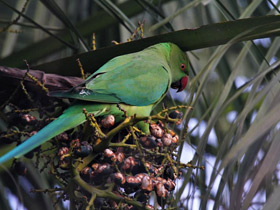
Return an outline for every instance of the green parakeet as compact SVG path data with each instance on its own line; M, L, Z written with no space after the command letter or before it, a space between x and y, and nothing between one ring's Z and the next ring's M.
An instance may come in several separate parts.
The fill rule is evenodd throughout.
M37 133L9 152L0 158L0 163L3 163L14 157L18 158L52 138L61 133L77 126L86 121L85 115L82 111L84 107L88 113L93 113L95 117L104 116L111 114L115 116L117 122L123 119L123 113L117 106L118 103L127 113L130 116L135 114L139 116L149 116L153 108L157 104L163 99L170 87L181 91L186 87L188 80L187 74L189 65L187 56L175 44L169 43L161 43L149 47L139 52L124 55L113 58L105 64L98 70L89 77L80 85L65 92L57 92L50 95L58 97L72 98L77 99L77 102L66 110L62 115L42 129ZM138 125L144 132L148 132L148 124L142 122Z

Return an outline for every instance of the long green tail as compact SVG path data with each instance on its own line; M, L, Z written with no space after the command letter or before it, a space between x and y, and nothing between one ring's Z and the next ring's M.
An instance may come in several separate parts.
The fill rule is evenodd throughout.
M50 139L63 132L70 129L75 127L81 124L86 120L82 110L85 107L88 112L96 114L94 116L100 116L105 114L106 110L106 105L105 107L98 104L78 104L80 105L75 105L67 109L62 115L42 129L36 134L31 137L18 146L7 153L0 158L0 164L1 164L15 157L18 158L32 150Z

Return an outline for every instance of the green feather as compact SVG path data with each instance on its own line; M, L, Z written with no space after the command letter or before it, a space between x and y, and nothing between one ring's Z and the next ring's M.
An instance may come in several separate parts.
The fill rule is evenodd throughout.
M106 103L124 103L137 106L143 106L155 103L161 99L167 91L171 83L169 75L169 66L166 57L170 54L166 49L165 45L160 45L157 47L152 47L137 53L133 53L128 55L118 56L107 63L103 66L89 78L86 80L84 88L75 88L68 92L58 92L51 95L59 97L75 98L81 100L92 101Z

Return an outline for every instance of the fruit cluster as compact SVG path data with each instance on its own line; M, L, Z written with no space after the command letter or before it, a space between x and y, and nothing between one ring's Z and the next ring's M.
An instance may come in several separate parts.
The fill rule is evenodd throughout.
M158 121L157 123L150 123L150 135L144 135L136 132L134 136L126 131L122 131L119 137L113 139L112 143L113 147L106 148L103 152L98 153L90 163L80 171L80 175L83 180L90 185L102 187L112 185L113 187L112 192L118 196L129 199L133 199L150 208L153 208L147 204L151 195L155 195L158 203L163 207L171 197L171 193L175 188L175 182L179 174L176 167L175 153L179 139L179 137L162 122ZM94 146L93 142L81 141L78 138L70 141L69 146L61 146L57 154L59 158L59 167L66 170L69 169L70 157L79 158L83 158L91 154ZM114 116L109 115L105 118L99 120L101 129L108 131L115 126ZM95 207L101 207L107 205L117 207L119 204L112 199L96 198L94 204ZM174 117L183 116L176 111L174 115L173 111L169 116ZM65 138L66 132L56 138ZM128 209L133 207L125 204ZM125 139L121 139L128 135Z
M75 182L71 190L80 194L81 198L74 197L76 207L82 209L88 206L93 206L101 209L105 208L136 209L143 206L147 209L155 209L149 203L149 199L152 197L156 198L158 204L163 208L172 201L172 192L175 188L176 184L176 179L180 176L180 172L176 156L176 151L179 141L179 137L169 128L169 122L179 122L182 117L182 113L174 109L169 115L165 112L165 117L157 118L161 115L155 115L155 120L148 120L150 132L150 135L145 134L132 125L126 126L119 130L117 134L113 136L105 149L100 150L96 150L96 146L102 144L102 135L107 134L118 126L113 115L109 115L101 119L93 119L96 124L93 129L88 121L82 126L60 134L51 140L51 146L47 148L37 148L24 156L32 159L35 152L37 161L45 163L36 166L41 170L39 171L47 170L61 182L61 189L57 190L64 193L64 199L68 199L74 195L67 190L70 183ZM9 116L15 123L15 118L17 123L12 125L22 131L10 130L1 134L1 142L10 143L16 141L20 143L20 139L27 138L34 134L49 122L52 121L47 118L41 121L29 113L11 111ZM22 161L16 161L13 165L16 172L20 175L24 175L28 173ZM93 193L84 186L94 187L99 193ZM98 130L104 134L98 135ZM101 193L102 191L107 192L109 188L109 193ZM51 188L50 193L56 190ZM90 199L95 195L93 201Z

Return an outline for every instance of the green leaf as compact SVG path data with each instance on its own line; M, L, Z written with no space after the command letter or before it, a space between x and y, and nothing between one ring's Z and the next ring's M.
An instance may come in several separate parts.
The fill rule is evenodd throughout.
M92 73L109 60L119 55L139 51L151 45L162 42L172 42L178 45L184 50L191 50L220 45L225 44L231 41L234 43L247 40L273 36L280 35L280 16L265 16L267 17L262 17L243 19L235 21L231 21L203 26L196 29L188 29L167 33L135 41L125 43L109 47L99 49L92 52L84 53L37 66L33 66L33 69L38 69L50 73L57 73L63 75L75 76L80 74L80 71L76 63L76 59L79 58L83 65L84 69ZM5 59L0 62L0 65L5 65ZM236 39L237 35L239 39Z

